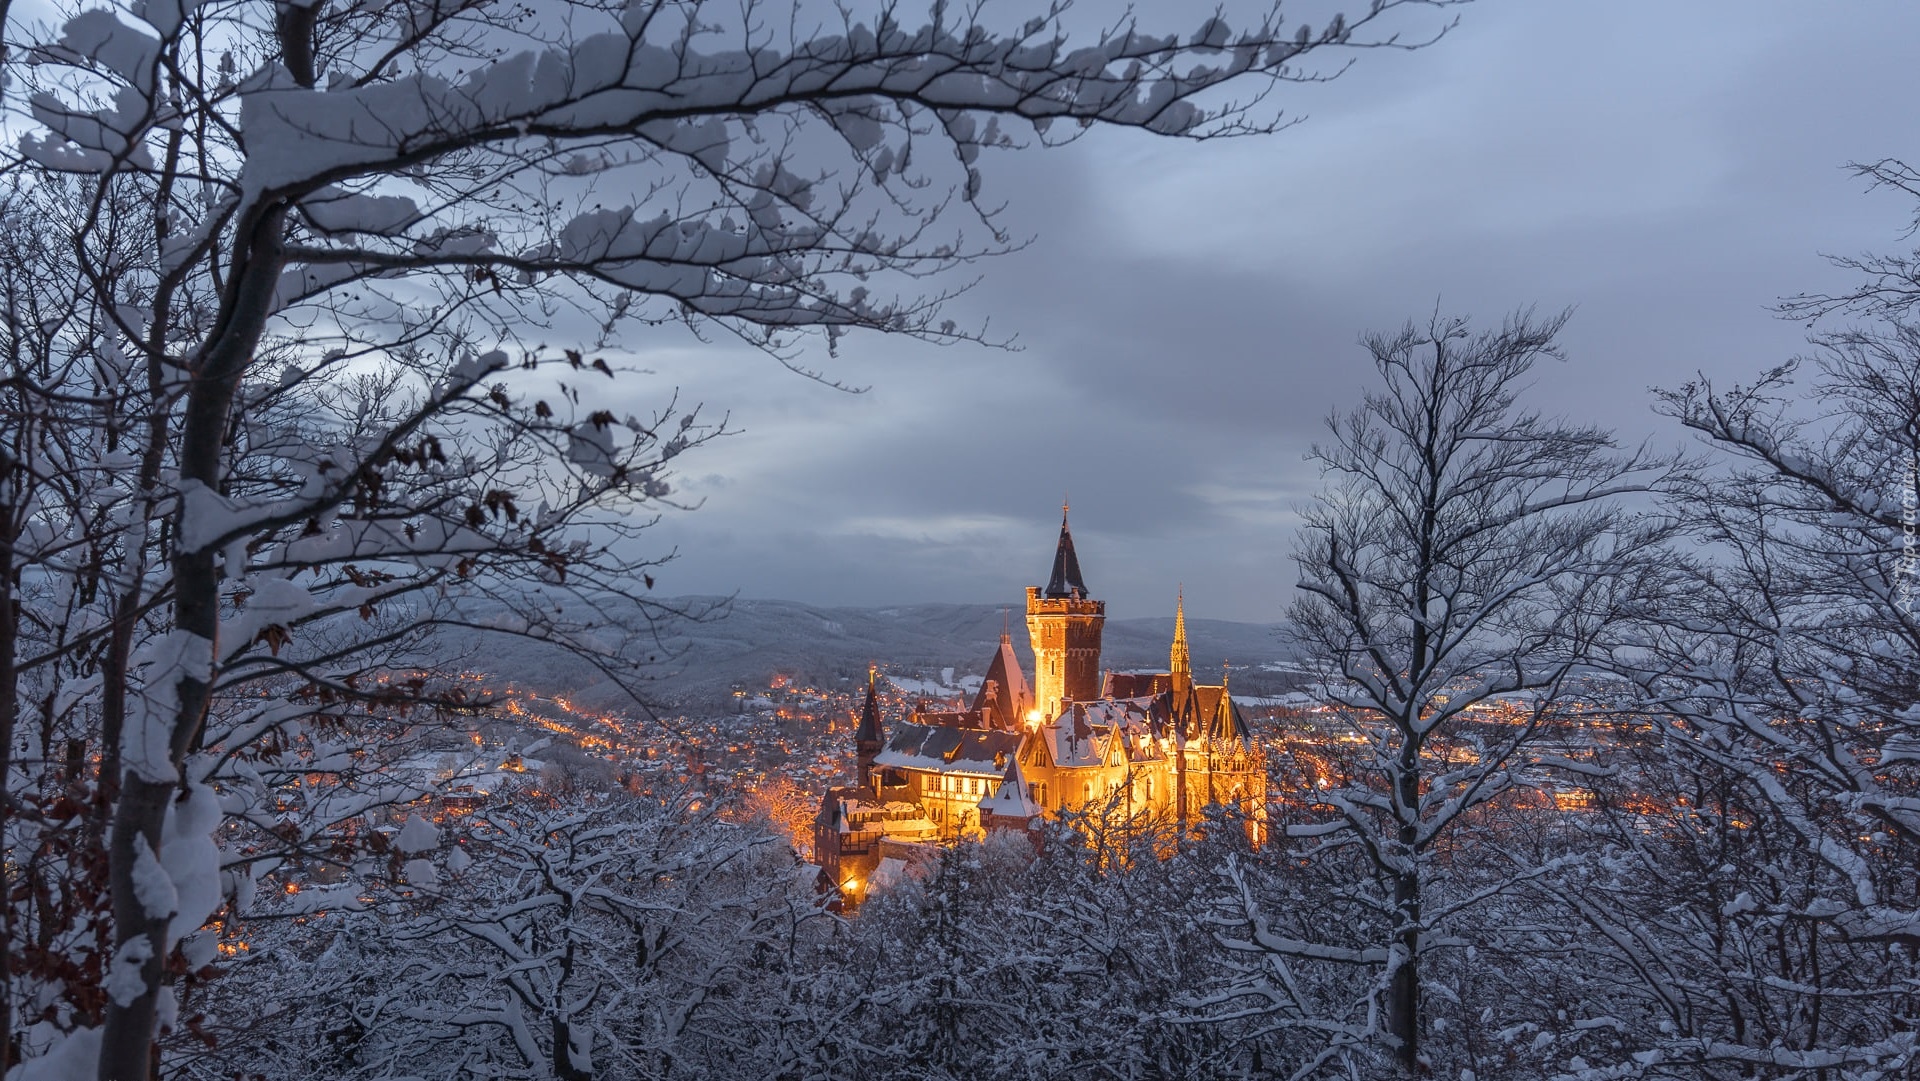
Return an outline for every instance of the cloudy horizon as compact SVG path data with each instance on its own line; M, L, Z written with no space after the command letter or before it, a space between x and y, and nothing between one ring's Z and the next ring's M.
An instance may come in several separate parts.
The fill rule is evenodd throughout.
M1182 584L1193 616L1277 621L1291 598L1293 513L1319 483L1303 455L1328 411L1355 405L1373 373L1357 338L1442 310L1492 325L1519 308L1575 312L1561 340L1570 360L1538 371L1533 406L1677 446L1683 434L1652 415L1648 390L1693 376L1738 381L1803 351L1806 328L1769 313L1779 297L1849 283L1821 254L1894 249L1913 209L1885 191L1867 196L1846 162L1914 154L1920 81L1904 52L1920 35L1920 9L1859 4L1849 20L1788 3L1548 5L1479 0L1440 44L1412 53L1370 53L1330 85L1284 88L1306 123L1269 137L1196 144L1100 131L1067 148L985 158L986 201L1005 201L1007 228L1030 245L976 267L983 279L950 313L1019 340L1015 351L864 336L800 362L867 393L851 395L804 379L741 347L627 337L633 361L656 373L629 384L635 407L675 386L740 431L681 460L676 494L701 505L648 531L648 549L681 553L658 577L658 590L863 606L931 602L1013 604L1047 573L1063 494L1090 587L1117 618L1168 614ZM1142 24L1183 26L1179 5L1146 5Z

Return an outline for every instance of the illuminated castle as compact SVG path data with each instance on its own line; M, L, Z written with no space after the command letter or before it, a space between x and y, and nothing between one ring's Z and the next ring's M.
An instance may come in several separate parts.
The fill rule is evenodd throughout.
M1029 830L1040 818L1080 809L1142 822L1167 822L1185 829L1212 803L1238 807L1255 844L1265 839L1266 758L1225 686L1196 685L1192 677L1182 599L1178 604L1167 672L1100 674L1104 606L1086 588L1063 507L1063 522L1047 586L1027 588L1026 619L1036 667L1030 684L1005 633L970 709L947 712L917 707L889 730L881 717L872 673L855 739L857 783L828 790L815 821L815 856L832 882L856 897L878 876L883 881L944 843L994 830Z

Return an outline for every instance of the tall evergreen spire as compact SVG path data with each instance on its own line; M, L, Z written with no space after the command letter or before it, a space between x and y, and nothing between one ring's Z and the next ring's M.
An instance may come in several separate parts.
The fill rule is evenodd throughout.
M1087 597L1089 593L1081 573L1071 536L1068 520L1069 505L1063 501L1063 512L1062 525L1052 571L1045 593L1047 598Z

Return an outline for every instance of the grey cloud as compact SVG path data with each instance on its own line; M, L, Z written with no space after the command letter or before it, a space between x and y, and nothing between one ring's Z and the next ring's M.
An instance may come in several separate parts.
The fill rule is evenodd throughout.
M1651 416L1646 389L1703 371L1737 379L1800 350L1805 329L1770 317L1766 307L1783 294L1841 284L1817 253L1892 246L1909 209L1888 198L1862 198L1840 167L1848 159L1917 152L1920 88L1909 47L1920 35L1920 7L1756 3L1561 5L1492 0L1464 8L1461 29L1430 51L1367 55L1351 74L1327 86L1290 88L1311 122L1272 138L1200 146L1097 134L1063 151L1024 151L987 160L988 192L1009 202L1005 225L1033 246L984 265L985 280L952 313L1020 336L1021 353L859 339L839 359L807 358L871 394L848 397L785 374L762 358L679 350L656 366L710 404L730 409L747 434L686 464L728 483L685 482L707 502L697 514L671 517L656 536L685 552L662 587L845 603L1006 600L1045 572L1061 491L1071 491L1088 578L1119 615L1161 614L1181 580L1197 614L1252 620L1275 619L1291 590L1290 511L1318 482L1301 455L1328 410L1352 405L1373 375L1356 337L1441 308L1493 322L1518 306L1578 307L1564 341L1573 360L1540 371L1535 405L1673 443L1681 435Z

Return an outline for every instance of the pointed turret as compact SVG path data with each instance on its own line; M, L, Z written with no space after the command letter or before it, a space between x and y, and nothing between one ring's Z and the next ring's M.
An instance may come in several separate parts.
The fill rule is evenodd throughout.
M1068 505L1063 502L1063 519L1051 575L1044 596L1055 599L1088 597L1089 593L1082 576L1073 543L1068 522Z
M1170 670L1176 701L1183 704L1192 684L1190 653L1184 616L1184 593L1183 588L1177 596L1175 630L1170 652Z
M861 719L855 733L856 756L858 767L858 784L863 787L872 787L872 766L884 743L884 735L879 713L876 688L876 668L870 664L868 686Z
M1034 819L1043 814L1043 810L1029 792L1016 756L1010 762L1001 782L992 794L980 800L977 805L981 816L982 826L987 829L1002 828L1027 829Z

